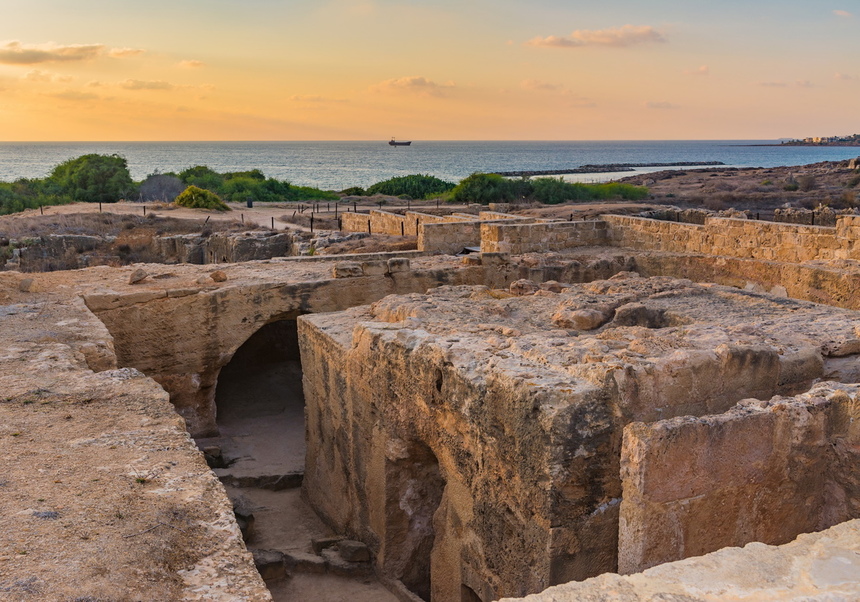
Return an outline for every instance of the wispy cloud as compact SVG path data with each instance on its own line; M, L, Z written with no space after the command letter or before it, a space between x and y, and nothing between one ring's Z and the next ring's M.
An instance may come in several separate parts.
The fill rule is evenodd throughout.
M30 65L51 62L85 61L95 58L104 51L105 47L101 44L89 44L59 45L52 43L37 45L25 45L18 41L11 41L0 44L0 63L12 65Z
M841 73L842 72L838 72L834 74L834 79L844 81L852 81L857 79L856 77L849 74Z
M176 65L181 68L193 69L200 68L205 66L205 62L198 60L182 60Z
M663 43L667 41L664 35L652 26L636 26L628 24L624 26L599 30L575 30L568 36L558 36L536 37L526 42L526 46L566 48L574 48L588 46L626 47L640 44L653 43Z
M793 85L793 86L801 88L812 88L816 85L808 80L796 80L793 84L788 82L780 81L771 81L759 82L758 85L762 87L781 88L787 88Z
M843 10L833 10L833 14L839 17L845 18L849 18L853 17L853 14L847 11Z
M172 90L175 86L168 82L158 80L154 81L149 81L133 79L127 79L119 83L121 87L128 90Z
M88 93L72 90L67 90L62 92L51 94L49 96L57 99L71 101L85 101L99 99L98 95L92 93Z
M62 82L64 83L71 82L74 78L70 76L63 76L55 73L34 69L25 74L22 79L32 82L44 83L55 82Z
M0 43L0 64L15 65L32 65L55 62L72 62L92 60L102 56L120 59L137 56L146 52L142 49L124 48L108 48L102 44L76 44L62 45L52 42L41 44L24 44L16 40Z
M708 65L702 65L697 68L683 71L684 75L693 76L706 76L710 75L710 70Z
M437 83L420 76L408 76L386 80L374 86L375 90L381 92L403 92L417 94L427 96L435 96L439 97L444 96L445 91L455 87L454 82L449 82L442 84Z
M113 48L107 51L108 56L112 58L128 58L141 55L145 53L146 51L142 49L128 48Z
M315 103L319 104L324 103L343 103L348 102L347 99L339 98L331 98L318 95L292 95L287 99L292 102L303 103Z
M645 107L649 109L662 110L670 110L679 109L679 106L665 101L650 101L645 103Z
M525 90L548 91L556 91L562 89L562 85L545 82L535 79L528 79L520 82L520 87Z

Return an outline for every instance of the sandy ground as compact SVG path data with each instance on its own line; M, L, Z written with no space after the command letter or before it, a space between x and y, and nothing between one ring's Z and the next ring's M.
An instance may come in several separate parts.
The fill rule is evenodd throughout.
M160 217L168 217L216 221L238 221L263 227L271 228L274 223L275 229L307 229L301 226L282 220L284 216L290 215L302 206L306 208L305 213L309 211L312 203L256 203L252 209L241 203L228 203L232 210L224 212L184 208L165 204L131 203L122 201L115 203L80 203L43 207L41 211L37 209L31 209L4 217L9 218L30 218L41 215L48 215L108 212L118 214L144 215L144 209L147 216L153 213ZM381 207L367 198L356 204L359 211L401 209L410 209L418 211L437 208L435 202L412 202L407 205L406 201L389 202ZM320 215L333 217L335 203L320 202L318 206L320 210ZM353 202L338 203L339 213L353 208ZM465 205L442 205L441 207L450 211L462 211Z

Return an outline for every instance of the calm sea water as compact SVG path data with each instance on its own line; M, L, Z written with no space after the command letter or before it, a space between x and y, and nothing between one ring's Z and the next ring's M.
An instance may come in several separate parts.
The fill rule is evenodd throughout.
M432 175L455 182L477 171L543 170L572 168L585 164L720 161L732 166L765 167L801 165L828 160L842 160L860 155L860 148L840 147L795 147L743 146L774 141L684 141L532 142L414 141L412 147L390 147L385 141L351 142L174 142L0 143L0 181L11 181L20 178L40 178L46 176L54 166L68 159L89 153L118 154L126 158L133 178L138 181L155 172L179 171L195 165L207 165L219 172L261 169L267 176L287 180L294 184L339 190L352 186L365 186L395 176L419 173ZM607 176L588 175L577 178L585 180L607 179Z

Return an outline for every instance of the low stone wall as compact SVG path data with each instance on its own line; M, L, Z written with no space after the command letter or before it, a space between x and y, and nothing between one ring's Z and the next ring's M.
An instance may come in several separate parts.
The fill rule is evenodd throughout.
M643 250L682 253L705 253L725 256L798 263L816 260L847 259L860 259L860 247L856 240L858 217L840 217L838 228L796 225L728 218L707 218L703 226L616 215L603 215L603 219L609 224L610 240L614 245Z
M553 222L532 224L484 223L481 227L481 251L489 253L509 253L514 255L533 252L549 252L584 246L597 246L607 244L607 230L606 223L602 221L581 221L579 222Z
M860 582L856 579L860 571L860 520L852 520L819 533L801 535L794 542L777 547L754 542L742 548L729 548L703 556L657 566L642 573L623 577L616 574L606 574L590 579L549 588L543 592L518 599L522 602L580 602L585 601L640 602L661 600L694 601L754 600L759 601L798 600L860 600ZM498 602L514 602L513 598L504 598Z
M368 213L342 213L341 218L341 227L344 232L369 232L375 234L418 236L418 226L425 224L445 223L451 221L464 221L464 217L449 219L450 216L438 216L417 212L407 211L405 215L382 211L373 210ZM474 219L474 216L469 216L469 219Z
M426 253L439 253L454 254L460 252L466 247L477 247L481 245L482 233L482 224L477 221L453 221L448 223L424 224L419 225L418 249Z
M528 218L521 216L495 211L479 211L479 217L482 221L497 220L530 220L533 218Z
M623 492L620 515L618 569L621 574L639 572L655 565L755 541L776 545L789 542L801 533L817 531L860 515L857 486L860 481L860 427L856 426L860 413L859 385L819 386L811 392L794 398L742 402L724 414L701 417L686 416L649 424L631 423L625 429L621 457Z

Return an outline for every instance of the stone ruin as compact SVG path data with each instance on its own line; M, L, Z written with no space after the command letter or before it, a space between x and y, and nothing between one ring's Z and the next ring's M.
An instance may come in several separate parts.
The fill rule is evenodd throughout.
M304 387L307 448L302 488L312 508L339 534L366 543L378 575L403 599L476 602L523 596L538 600L746 599L855 599L860 593L860 306L860 218L841 217L834 228L715 218L692 224L613 216L586 222L525 221L493 215L417 227L426 239L424 251L338 258L274 259L216 266L150 265L25 276L16 272L0 273L0 332L7 344L0 354L2 436L15 461L0 477L0 510L19 519L0 528L4 552L0 591L26 599L109 599L138 594L178 600L271 599L244 545L223 489L190 438L218 433L218 382L245 342L274 324L290 324L298 346ZM432 232L440 232L443 250L479 246L482 253L462 258L432 254Z

